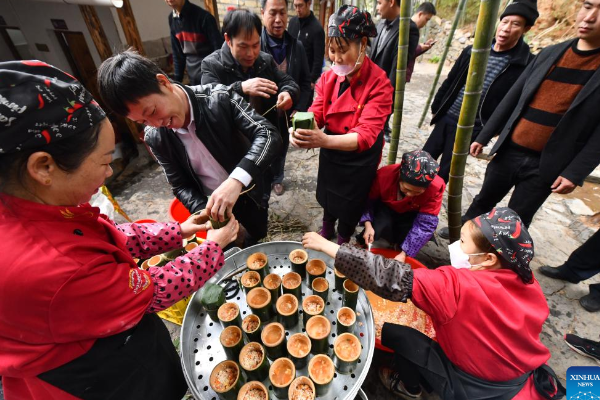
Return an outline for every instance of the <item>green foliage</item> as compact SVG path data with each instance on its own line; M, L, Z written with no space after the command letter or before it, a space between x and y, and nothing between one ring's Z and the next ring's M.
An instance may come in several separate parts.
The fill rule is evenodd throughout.
M434 56L429 59L430 64L431 63L436 64L440 62L440 57L438 56Z
M443 19L452 20L458 6L459 0L439 0L436 4L437 16ZM471 24L476 22L479 10L480 1L474 0L468 0L467 2L465 11L463 16L461 19L461 25Z

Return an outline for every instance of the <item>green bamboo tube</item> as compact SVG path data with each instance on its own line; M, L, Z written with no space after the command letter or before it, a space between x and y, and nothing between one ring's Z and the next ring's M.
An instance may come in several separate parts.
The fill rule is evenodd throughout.
M244 383L244 379L239 366L235 361L227 360L217 364L211 373L209 380L210 386L217 394L221 400L237 400L237 395Z
M277 274L271 273L264 278L263 282L263 286L268 289L271 293L271 295L273 302L277 301L280 295L281 291L281 285L282 281L281 277Z
M331 325L328 319L321 315L317 315L310 318L306 324L306 332L311 342L311 354L326 354L329 348L328 337L331 331Z
M230 219L230 217L226 215L225 216L224 221L221 222L221 221L213 219L212 216L209 216L209 220L211 223L213 229L220 229L227 225L229 223ZM208 198L210 199L210 195Z
M246 261L246 266L249 270L258 272L263 280L269 273L269 269L268 258L266 254L259 252L251 254Z
M354 335L350 333L343 333L336 338L334 342L335 366L338 373L345 374L349 374L355 370L362 350L362 347L359 339Z
M251 290L261 285L261 277L259 273L255 271L246 271L240 279L241 284L246 294Z
M246 374L249 380L253 380L262 381L268 377L269 367L270 365L263 347L260 343L252 342L245 345L240 352L239 361L241 367Z
M148 264L150 259L147 259L143 261L142 262L140 266L141 269L146 270L150 267L149 266Z
M290 329L294 327L298 324L299 317L298 308L298 299L293 295L288 293L281 296L277 301L276 306L276 310L279 317L279 320L286 329Z
M284 325L275 322L267 325L263 328L261 335L261 340L269 358L272 360L287 356L287 344Z
M335 284L335 288L336 292L341 293L343 293L343 283L346 279L346 276L341 273L337 268L334 268Z
M298 369L302 369L307 365L309 356L311 352L312 347L310 338L306 334L302 333L297 333L290 336L287 343L287 350L290 358L293 362L297 370Z
M485 0L480 2L480 8L475 33L475 37L465 87L465 93L457 127L450 169L450 176L448 188L448 212L449 242L452 243L460 238L462 207L462 192L465 169L478 107L482 92L489 54L494 33L494 22L497 17L500 0Z
M308 276L308 286L312 288L312 283L315 278L320 277L325 277L327 266L325 262L319 259L312 259L307 262L306 269Z
M305 297L302 303L303 315L303 322L306 327L308 319L316 315L323 315L325 308L325 303L323 299L319 296L315 295L310 295Z
M335 367L333 362L330 357L324 354L317 354L309 362L308 370L310 379L314 382L315 390L317 396L323 396L327 394L331 386L335 372Z
M167 261L171 261L184 254L185 252L184 246L164 253L162 254Z
M227 302L219 307L217 314L219 320L223 328L233 325L241 327L241 317L239 308L238 304Z
M311 400L315 400L316 394L315 386L311 379L305 376L299 376L292 382L289 388L288 393L288 397L290 400L295 399Z
M151 257L148 261L148 264L147 262L148 267L155 267L167 265L166 264L170 261L162 254Z
M337 330L337 334L339 335L343 333L353 333L355 327L356 321L356 315L355 311L348 307L343 307L338 310L337 315L337 322L336 326Z
M184 239L186 242L188 244L193 242L196 243L196 234L193 234L189 236Z
M192 241L193 242L189 242L185 247L185 251L188 252L192 251L194 249L200 245L196 242Z
M257 398L256 395L257 391L261 392L265 395L263 396L264 400L269 400L269 392L265 386L260 382L256 381L252 381L246 383L240 390L237 397L237 400L253 400Z
M302 296L302 287L301 289L302 280L301 276L295 272L289 272L283 276L282 280L283 294L288 293L294 295L300 303Z
M289 387L295 378L296 372L295 366L291 359L287 358L280 358L275 360L271 366L269 372L269 378L275 394L279 399L287 399Z
M308 256L307 252L301 249L298 249L291 251L289 255L289 259L291 264L292 271L298 273L301 277L304 281L306 277L306 265L308 260Z
M312 285L312 289L313 295L316 295L322 298L325 302L328 300L329 288L329 284L326 278L322 277L318 277L313 280Z
M246 316L242 322L242 330L247 339L248 342L260 342L262 327L261 321L258 316L253 314L248 314L250 315Z
M242 330L238 326L232 325L227 327L221 332L220 337L220 342L225 351L228 359L238 360L240 352L244 345Z
M272 319L272 301L270 292L266 289L262 287L252 289L247 295L246 298L248 306L251 308L252 312L258 316L263 323L264 323Z
M347 307L353 309L351 310L356 310L358 295L359 288L357 284L346 278L343 285L343 299L342 303L343 307Z

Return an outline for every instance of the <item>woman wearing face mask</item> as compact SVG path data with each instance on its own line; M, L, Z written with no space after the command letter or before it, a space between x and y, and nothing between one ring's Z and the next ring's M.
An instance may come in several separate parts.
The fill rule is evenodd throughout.
M545 364L550 357L550 352L542 343L539 336L549 311L544 295L529 266L534 253L532 240L517 214L509 208L497 208L468 222L462 228L460 241L455 243L451 255L453 266L445 266L434 270L424 269L411 270L410 266L348 245L339 246L324 239L315 233L307 233L302 240L306 248L321 251L335 258L335 266L342 273L365 289L392 301L406 301L409 297L413 303L431 316L437 337L437 343L412 328L386 323L382 330L382 343L395 351L395 370L381 368L379 372L383 384L394 393L406 399L419 399L422 395L422 388L434 392L444 399L552 399L561 388L552 370Z
M311 130L299 129L290 133L290 142L293 146L303 148L320 148L319 166L317 186L317 200L324 210L323 225L320 235L330 239L335 233L334 223L338 220L338 244L348 243L365 207L366 200L380 160L383 146L383 128L387 117L391 112L393 90L385 73L365 55L369 37L376 37L376 29L369 13L344 4L329 20L328 35L328 49L333 68L322 75L315 88L316 97L310 109L314 114L317 127Z

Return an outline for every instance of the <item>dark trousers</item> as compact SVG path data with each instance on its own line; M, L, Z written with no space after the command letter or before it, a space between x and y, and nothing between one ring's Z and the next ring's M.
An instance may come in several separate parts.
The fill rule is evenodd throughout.
M373 219L372 224L375 231L375 240L382 238L393 244L401 245L412 228L415 219L418 213L416 212L397 213L383 203L378 201L373 206Z
M574 281L582 281L590 278L600 272L600 261L598 258L598 250L600 247L600 230L598 230L583 244L572 253L564 264L558 267L562 274ZM590 284L590 294L600 300L600 284Z
M351 238L355 230L358 221L353 222L340 219L338 221L338 235L345 239ZM337 218L335 217L324 210L323 220L330 223L334 224Z
M541 179L539 168L540 155L526 149L515 147L517 145L507 145L500 150L488 165L483 183L479 193L474 199L468 210L462 218L463 223L480 215L488 212L498 204L514 186L513 193L507 206L514 210L521 218L524 224L528 227L537 211L551 193L551 185Z
M453 148L455 140L458 121L451 116L445 115L437 122L425 144L423 150L429 153L436 161L441 155L440 168L438 175L447 183L449 179L450 170ZM481 129L480 127L475 127L472 134L471 143L474 141Z
M241 195L233 208L233 213L237 219L244 227L250 237L246 237L244 245L246 247L250 245L256 244L257 241L265 237L267 233L268 217L268 208L259 205L247 195Z

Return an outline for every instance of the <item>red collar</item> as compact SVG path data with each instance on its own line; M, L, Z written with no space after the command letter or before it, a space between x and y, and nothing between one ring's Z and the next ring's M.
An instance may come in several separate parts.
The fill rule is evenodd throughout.
M47 205L30 201L2 193L0 193L0 209L4 212L10 213L19 218L28 220L49 221L53 220L64 221L75 220L79 221L90 220L88 221L97 220L100 214L100 209L86 204L78 206L55 206Z

